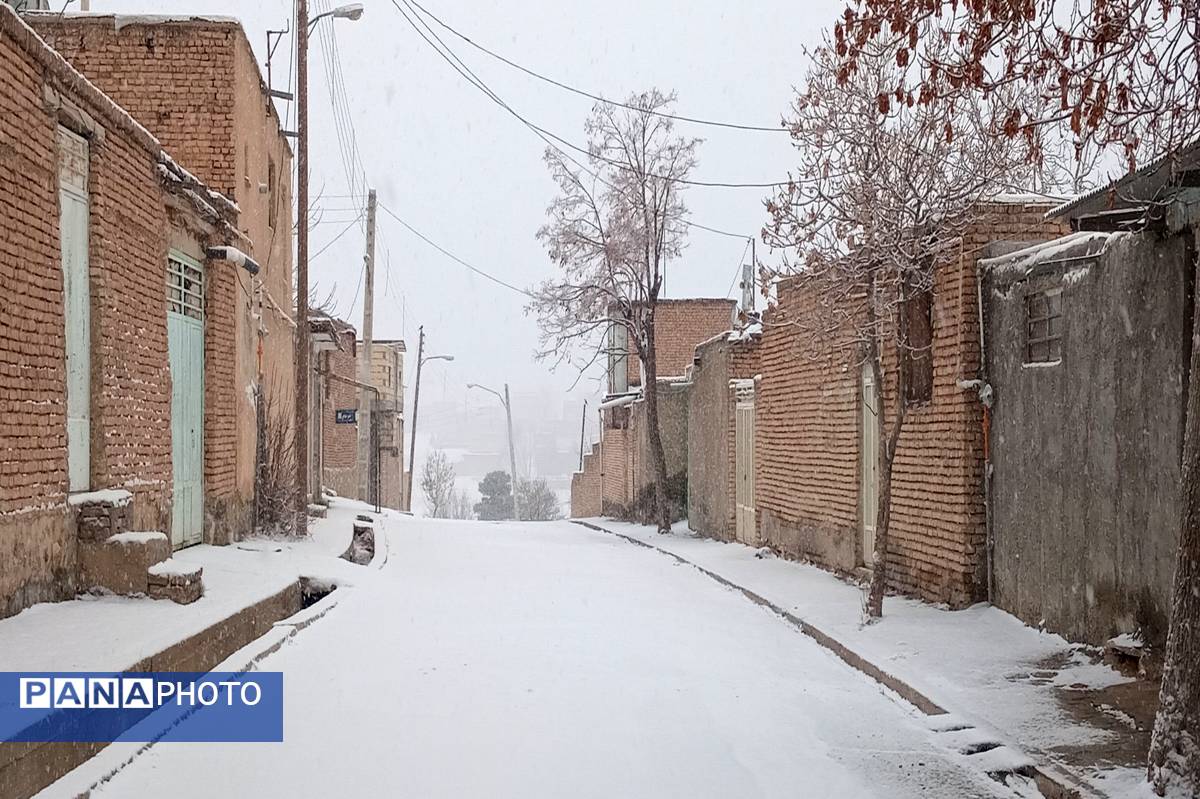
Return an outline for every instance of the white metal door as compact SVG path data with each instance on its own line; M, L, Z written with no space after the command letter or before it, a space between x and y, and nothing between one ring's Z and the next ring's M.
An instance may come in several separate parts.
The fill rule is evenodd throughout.
M874 560L875 538L879 495L879 399L871 366L867 364L863 367L862 379L860 453L860 508L862 520L862 545L864 565L871 566Z
M735 408L735 536L738 541L751 545L757 545L754 492L754 401L737 401Z
M202 538L203 522L203 440L204 346L204 274L200 263L174 252L168 258L167 290L169 359L172 377L172 445L173 491L171 541L175 548L199 542Z
M66 358L67 451L69 491L87 491L90 487L90 294L89 271L89 203L88 192L89 152L86 140L61 127L58 131L59 164L60 242L64 292L64 327Z

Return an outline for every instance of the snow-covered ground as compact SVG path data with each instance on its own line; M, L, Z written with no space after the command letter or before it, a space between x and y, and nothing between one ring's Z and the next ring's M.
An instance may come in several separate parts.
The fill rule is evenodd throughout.
M1108 665L1096 662L1093 653L1056 635L1032 628L997 608L982 603L958 612L904 597L886 597L882 623L864 625L862 589L812 565L781 559L738 543L723 543L693 535L684 521L675 526L671 535L659 535L653 528L606 519L590 519L592 523L679 556L761 596L804 620L852 651L926 695L958 719L1030 753L1042 765L1060 763L1059 753L1079 748L1111 746L1117 733L1073 719L1055 698L1055 691L1098 689L1131 681ZM1064 764L1108 796L1145 796L1144 752L1135 752L1136 765L1096 762L1083 769Z
M335 607L256 666L285 672L285 742L281 744L157 744L142 754L91 795L98 797L169 795L176 798L221 796L606 797L987 797L1016 795L966 761L955 733L933 731L928 719L837 659L774 614L663 555L569 523L481 523L389 517L389 560L377 577L345 593Z

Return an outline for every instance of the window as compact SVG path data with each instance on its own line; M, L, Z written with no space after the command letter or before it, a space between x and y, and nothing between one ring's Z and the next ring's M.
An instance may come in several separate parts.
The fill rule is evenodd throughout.
M167 293L168 311L204 321L204 297L203 272L197 264L172 253L168 258Z
M1027 336L1026 363L1056 363L1062 360L1062 295L1061 290L1051 290L1026 297L1027 323Z
M932 302L933 294L931 289L918 287L911 277L906 288L906 299L903 307L905 335L903 365L906 372L906 403L911 406L931 401L933 386L933 362L932 355L933 335Z

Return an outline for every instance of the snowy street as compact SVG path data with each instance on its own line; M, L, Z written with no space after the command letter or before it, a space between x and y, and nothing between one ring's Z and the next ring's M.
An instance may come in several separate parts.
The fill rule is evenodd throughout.
M970 797L1013 796L1015 791L985 776L930 730L924 717L772 614L693 569L663 555L566 522L507 524L388 517L390 556L384 569L347 591L335 608L260 663L260 668L285 672L285 744L161 744L153 746L93 793L97 796L414 796Z

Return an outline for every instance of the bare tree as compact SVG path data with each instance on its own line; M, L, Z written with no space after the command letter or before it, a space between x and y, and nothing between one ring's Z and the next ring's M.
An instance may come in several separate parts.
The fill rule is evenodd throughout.
M857 71L844 78L830 41L812 53L812 66L788 121L800 164L791 182L766 204L771 219L763 234L767 244L783 250L785 270L794 272L801 291L813 300L814 308L789 324L797 325L813 350L841 349L871 370L883 401L878 420L881 447L878 471L880 481L873 574L867 602L868 616L880 617L886 585L893 463L910 405L929 399L910 389L916 371L932 381L931 339L914 338L911 327L922 310L928 320L935 270L980 211L980 201L1029 175L1021 150L1006 137L998 135L983 103L960 104L956 109L888 101L900 73L893 54L862 55Z
M604 336L613 326L626 331L642 367L659 532L670 532L670 507L667 495L667 468L659 424L655 326L656 311L662 294L667 263L679 255L685 243L683 183L696 164L695 152L700 140L675 136L671 119L660 114L671 107L676 97L654 89L629 97L624 108L598 102L585 124L589 150L586 167L551 147L543 157L560 192L547 210L548 221L537 233L560 274L538 286L526 310L537 318L541 332L539 357L565 362L576 349L588 354L586 368L608 352Z
M475 503L469 491L465 489L458 491L451 490L451 496L446 515L448 518L460 520L472 520L476 518L474 507Z
M1079 152L1090 144L1114 148L1124 156L1129 170L1152 155L1171 159L1200 136L1200 5L1193 0L1135 0L1066 4L1045 0L1021 2L959 3L952 0L854 0L835 31L844 80L862 67L862 56L897 47L898 63L907 67L901 83L927 105L951 104L973 96L989 96L1004 86L1024 86L1023 101L998 104L1008 135L1033 141L1037 131L1066 119ZM1200 796L1200 638L1200 380L1188 381L1186 427L1182 457L1182 515L1158 712L1148 757L1147 776L1158 795ZM1200 374L1200 350L1192 349L1191 375ZM1193 314L1193 339L1200 340L1200 314ZM1035 144L1028 150L1036 159L1041 151Z
M853 0L834 30L844 78L880 52L892 52L902 70L897 92L915 95L920 104L954 101L974 92L989 95L1008 135L1026 137L1035 161L1042 152L1036 130L1068 124L1081 151L1090 145L1115 148L1133 169L1140 157L1168 152L1200 135L1200 74L1196 68L1200 61L1200 6L1193 0L1127 0L1070 4L1045 0L961 3L954 0ZM996 96L998 90L1017 85L1033 91Z
M562 518L562 507L557 497L551 489L545 479L537 478L518 482L516 495L518 499L517 506L520 510L520 516L521 520L538 521L548 521Z
M425 498L428 515L437 518L448 518L456 503L455 480L455 470L442 450L434 450L427 457L423 465L420 485Z

